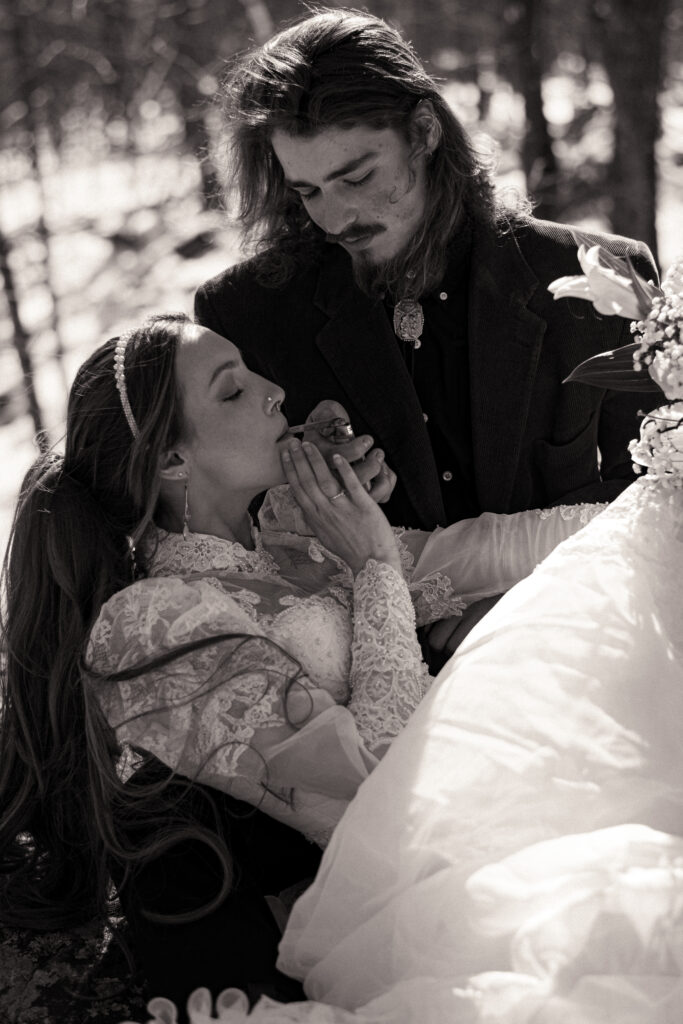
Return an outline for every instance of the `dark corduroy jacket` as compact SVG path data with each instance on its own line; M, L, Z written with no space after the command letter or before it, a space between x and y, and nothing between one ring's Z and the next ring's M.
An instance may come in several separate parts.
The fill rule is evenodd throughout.
M622 318L599 316L585 300L554 300L546 287L556 277L581 273L576 254L577 246L570 227L528 218L501 232L475 224L471 255L468 326L472 430L475 482L480 510L505 513L555 504L611 500L634 478L626 443L639 432L637 410L657 404L654 396L605 391L577 383L562 383L573 368L592 355L630 342L629 323ZM282 288L269 288L258 282L253 259L228 269L198 289L195 308L198 321L240 346L248 366L280 384L287 392L285 409L291 422L301 422L320 399L336 399L347 408L356 434L371 433L399 478L395 491L385 510L393 524L431 529L445 520L440 484L420 406L382 302L369 299L354 285L347 253L332 245L322 261L301 270ZM629 254L644 277L657 277L646 245L614 235L596 234L591 236L616 255Z

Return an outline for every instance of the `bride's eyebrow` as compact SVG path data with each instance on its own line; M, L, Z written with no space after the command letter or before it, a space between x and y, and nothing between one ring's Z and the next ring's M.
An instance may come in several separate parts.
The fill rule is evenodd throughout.
M214 368L209 381L209 388L213 385L215 381L222 372L239 368L242 364L241 356L236 359L227 360Z

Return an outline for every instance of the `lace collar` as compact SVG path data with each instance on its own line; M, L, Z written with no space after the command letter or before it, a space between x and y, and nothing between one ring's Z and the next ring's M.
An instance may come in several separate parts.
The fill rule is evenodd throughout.
M197 573L209 573L213 571L230 572L262 576L278 575L278 566L272 556L264 549L260 533L256 527L252 527L252 535L255 545L255 550L247 550L242 544L215 536L191 532L186 539L180 533L170 533L158 527L153 527L147 531L142 544L143 552L147 554L149 576L186 576Z

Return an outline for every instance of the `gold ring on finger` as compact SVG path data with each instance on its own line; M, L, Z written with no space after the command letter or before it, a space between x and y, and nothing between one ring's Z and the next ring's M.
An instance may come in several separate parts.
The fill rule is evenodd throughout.
M345 495L346 491L342 489L338 493L334 495L329 498L330 501L334 501L341 497Z

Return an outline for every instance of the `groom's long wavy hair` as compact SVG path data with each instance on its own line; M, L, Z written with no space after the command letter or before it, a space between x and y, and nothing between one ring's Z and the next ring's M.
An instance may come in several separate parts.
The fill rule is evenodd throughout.
M383 20L357 11L324 9L282 32L260 48L240 58L224 84L223 105L229 141L226 170L238 196L237 213L246 236L260 252L260 276L264 283L279 287L290 278L298 266L316 258L325 244L323 232L309 219L299 196L286 186L282 169L271 147L272 132L279 129L294 136L310 137L330 127L343 128L361 125L378 129L393 128L415 146L414 110L422 100L431 102L440 128L440 140L428 163L427 202L423 224L406 250L384 268L384 285L390 292L410 281L416 295L434 286L443 275L447 246L465 216L494 224L500 213L487 163L477 155L468 136L408 42Z

